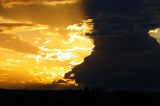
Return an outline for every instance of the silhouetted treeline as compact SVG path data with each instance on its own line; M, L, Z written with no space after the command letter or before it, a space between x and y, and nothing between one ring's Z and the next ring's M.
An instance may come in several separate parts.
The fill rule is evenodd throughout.
M130 104L128 105L137 104L159 104L160 93L156 92L125 92L121 91L113 92L108 92L103 89L91 89L87 88L83 90L62 90L58 91L50 90L4 90L0 90L0 93L1 103L18 104L20 103L21 105L32 104L32 103L37 105L40 104L46 104L44 105L50 104L54 105L57 104L62 105L60 104L71 105L83 105L100 104L98 105L107 104Z

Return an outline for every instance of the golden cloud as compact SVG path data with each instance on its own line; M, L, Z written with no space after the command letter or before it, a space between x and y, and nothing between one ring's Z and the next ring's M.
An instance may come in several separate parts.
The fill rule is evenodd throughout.
M49 28L47 27L49 26L45 25L34 24L30 22L24 22L16 21L11 19L7 19L2 17L0 17L0 32L4 32L5 33L10 32L11 34L14 30L14 32L17 31L32 30L30 31L37 30L44 30Z
M24 41L21 37L14 34L12 33L27 31L32 31L39 30L48 29L48 26L46 25L39 25L33 24L30 22L24 22L16 21L11 19L7 19L2 17L0 17L0 23L1 21L0 26L0 48L2 48L12 50L19 52L31 54L37 54L39 50L39 48L30 44L29 42Z
M76 3L80 0L2 0L1 2L0 0L1 5L6 8L10 8L16 5L26 5L24 6L36 4L47 5L56 5L71 4Z
M22 16L21 21L19 17L17 20L3 18L4 17L0 17L0 88L19 88L19 85L23 87L30 85L46 85L51 84L61 86L78 86L74 79L67 79L74 77L74 74L65 79L65 74L69 72L76 66L84 62L85 58L89 56L93 51L94 46L95 48L94 41L86 34L92 34L93 30L93 20L91 19L81 21L77 23L66 25L54 26L54 27L50 25L51 22L55 22L59 23L61 21L52 19L50 12L44 15L51 18L50 22L47 18L42 18L33 12L34 18L36 15L36 19L41 21L33 21L29 14L29 18L30 16L32 22L24 21L29 19L23 18L28 15L23 15L27 12L21 12L15 11L15 14ZM36 4L55 5L56 1L50 0L19 0L0 0L4 7L8 7L12 7L16 5L29 5ZM60 14L53 14L57 19L62 18L63 21L68 21L67 18ZM68 0L59 0L62 4ZM47 24L40 20L48 21ZM10 9L3 9L6 10L14 10L14 8ZM77 19L75 18L70 18L70 14L68 17L70 19ZM70 12L70 9L66 10L66 11ZM44 23L46 25L40 25ZM7 2L9 5L7 6ZM17 18L13 16L15 19ZM42 15L43 13L39 14ZM11 17L7 15L6 16ZM50 28L47 27L50 26Z
M159 44L160 42L160 28L155 28L157 29L153 29L149 31L150 36L156 39Z
M73 24L68 26L58 27L54 29L30 31L26 31L18 33L13 30L16 28L22 28L22 26L28 27L34 30L33 25L29 25L26 23L21 23L17 24L14 20L1 24L6 27L12 29L10 30L0 33L0 88L19 88L24 87L29 85L36 86L37 84L42 85L46 85L51 84L63 87L78 86L74 79L68 79L73 77L74 74L68 77L70 78L65 78L65 74L69 72L76 66L84 62L84 59L88 56L93 52L94 45L94 41L88 36L85 35L93 32L93 24L91 19L86 20L81 21L83 22ZM8 22L9 26L5 25ZM15 27L12 30L13 25Z
M21 31L28 30L34 31L32 30L41 30L48 29L48 26L44 25L37 25L33 24L21 23L0 23L0 32L6 32L4 33L15 31L13 32L17 31L15 32L19 31L17 32Z
M39 50L37 47L33 46L29 43L25 41L24 42L21 38L20 40L20 37L16 36L17 35L7 34L1 33L0 36L0 48L3 48L18 51L16 52L20 52L32 54L37 54Z

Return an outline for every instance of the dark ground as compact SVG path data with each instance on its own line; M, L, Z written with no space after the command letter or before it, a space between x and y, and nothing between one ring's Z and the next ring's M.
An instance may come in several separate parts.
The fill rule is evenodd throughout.
M136 105L140 104L143 105L148 104L146 105L160 104L160 93L153 93L135 92L124 92L120 91L114 92L108 92L97 90L90 90L86 89L84 90L70 90L52 91L48 91L42 90L44 91L28 90L0 90L0 96L1 100L0 104L5 103L5 104L18 105L20 104L21 106L26 105L33 105L33 104L37 105L41 104L40 105L63 105L61 104L68 105L90 105L95 104L99 105L99 106L104 104L119 105L125 105L123 104L132 105Z

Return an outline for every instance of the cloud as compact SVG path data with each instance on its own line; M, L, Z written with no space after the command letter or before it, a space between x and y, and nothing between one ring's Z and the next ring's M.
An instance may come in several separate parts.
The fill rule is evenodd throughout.
M20 52L32 54L37 54L39 50L37 47L31 45L31 44L20 39L21 38L15 35L9 34L7 34L1 33L0 36L0 47L3 48L14 50Z
M155 42L152 43L154 44L150 44L150 38L146 38L148 39L147 41L139 38L135 36L135 40L134 37L130 38L124 37L110 37L110 38L103 36L105 37L98 37L98 36L94 38L95 44L96 46L94 51L91 56L87 57L84 62L78 66L75 67L71 73L74 73L75 75L74 79L80 84L82 84L86 87L96 87L94 88L102 87L106 88L110 90L139 90L146 91L159 89L160 87L158 83L160 79L158 75L160 74L159 70L160 70L159 64L160 54L159 49L147 49L148 46L154 48ZM153 53L148 53L148 52L152 52ZM138 48L141 47L141 49Z
M160 28L157 28L149 31L150 36L156 39L159 44L160 44Z
M30 22L26 22L18 21L14 20L1 17L0 18L0 48L2 48L14 50L18 52L20 52L32 54L37 54L39 50L38 47L31 45L30 43L23 40L18 36L14 34L17 32L30 31L39 30L48 29L48 26L46 25L42 25L34 24Z
M31 30L31 31L36 30L41 30L48 29L48 26L46 25L38 25L34 24L20 23L0 23L0 32L7 32L18 31Z
M4 0L0 2L2 6L6 8L10 8L16 5L26 5L24 6L36 4L47 5L55 5L70 4L75 3L79 1L80 0Z
M24 31L28 30L26 31L30 30L32 31L35 30L41 30L48 29L48 27L49 26L45 25L34 24L30 22L26 22L16 21L14 20L1 17L0 18L0 32L8 33L12 33L14 31L18 32L20 31Z

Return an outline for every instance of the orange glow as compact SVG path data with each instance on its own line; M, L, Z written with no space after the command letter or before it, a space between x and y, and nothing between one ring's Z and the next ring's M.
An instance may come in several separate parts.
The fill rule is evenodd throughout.
M93 23L91 19L87 19L89 20L84 20L80 23L79 24L69 25L68 27L56 28L53 31L49 30L47 26L40 25L34 26L27 26L19 27L18 31L16 30L13 27L13 31L6 31L8 30L4 31L8 33L13 33L17 35L16 37L14 37L14 36L10 39L14 41L15 38L23 41L22 44L25 43L32 45L37 48L38 52L33 53L27 52L20 52L19 48L20 49L23 49L24 45L20 45L17 47L11 47L15 49L14 50L10 49L9 48L8 46L0 48L0 69L1 67L0 76L0 83L1 87L10 87L21 84L21 85L40 84L48 84L55 83L59 85L71 85L78 86L78 84L74 81L76 80L66 79L64 78L65 74L69 72L76 66L82 63L87 56L91 55L92 52L94 47L94 41L88 36L85 35L88 33L92 33L93 31ZM32 32L34 34L38 33L41 35L31 36L25 36L24 37L25 33L30 33ZM22 29L32 29L28 31L30 32L18 32ZM30 46L26 46L25 50L26 49L30 49ZM70 77L74 77L73 73ZM2 34L1 32L0 36L0 38ZM7 36L9 35L4 35ZM21 46L23 47L18 47ZM19 51L16 50L18 49Z
M35 4L51 5L58 5L71 4L79 2L81 0L2 0L1 2L3 7L7 8L11 8L16 5L26 5L24 6Z

